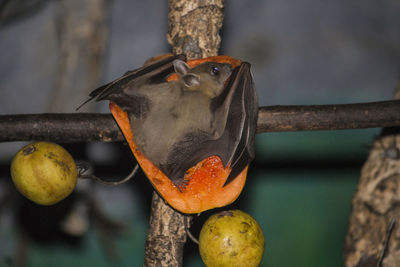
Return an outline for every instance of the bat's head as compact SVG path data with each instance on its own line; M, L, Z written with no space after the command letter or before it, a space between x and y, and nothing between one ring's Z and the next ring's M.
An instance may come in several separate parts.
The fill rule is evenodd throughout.
M211 62L207 62L199 65L193 68L189 68L189 66L183 61L179 60L175 60L174 63L175 72L178 74L180 80L184 86L186 90L196 91L200 91L209 97L213 98L219 95L222 91L225 85L226 80L229 78L232 72L232 68L230 64Z

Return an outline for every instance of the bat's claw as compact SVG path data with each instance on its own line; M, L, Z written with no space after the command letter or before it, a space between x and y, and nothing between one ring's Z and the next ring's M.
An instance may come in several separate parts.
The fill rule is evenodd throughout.
M183 192L186 188L188 185L190 181L189 179L182 179L182 180L175 182L174 183L174 184L178 189L180 192Z
M124 183L128 181L133 177L134 177L139 168L139 166L137 163L136 165L129 175L122 179L117 181L108 181L93 175L90 164L89 164L85 162L78 162L77 165L78 174L78 178L87 179L91 179L96 180L104 184L111 185L118 185Z

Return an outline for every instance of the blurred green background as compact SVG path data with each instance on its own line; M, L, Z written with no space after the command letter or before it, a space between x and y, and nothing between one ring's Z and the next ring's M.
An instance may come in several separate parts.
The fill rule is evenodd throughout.
M252 215L260 224L264 232L266 243L266 248L261 266L341 266L343 245L350 213L352 196L356 188L362 163L367 155L368 147L374 136L378 134L378 130L353 130L343 131L262 134L257 136L257 157L250 169L246 186L238 200L227 208L240 209ZM102 266L140 266L143 260L144 246L146 236L151 188L143 176L141 174L127 185L112 187L95 184L94 189L98 204L110 218L123 223L125 227L123 231L105 240L97 224L93 222L85 234L80 237L78 242L71 243L61 239L30 242L28 251L27 266L87 266L91 265ZM8 256L12 255L19 229L12 225L5 227L3 222L0 233L3 250L3 266L11 260ZM185 249L184 266L203 266L195 244L189 240ZM193 234L198 236L201 225L216 210L205 213L194 219ZM110 244L118 254L116 258L110 258ZM19 206L14 204L14 209Z

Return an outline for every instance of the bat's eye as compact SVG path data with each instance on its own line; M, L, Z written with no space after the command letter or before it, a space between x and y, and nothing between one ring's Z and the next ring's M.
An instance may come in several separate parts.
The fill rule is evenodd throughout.
M219 74L220 71L218 67L213 66L211 69L211 75L215 75L214 76Z

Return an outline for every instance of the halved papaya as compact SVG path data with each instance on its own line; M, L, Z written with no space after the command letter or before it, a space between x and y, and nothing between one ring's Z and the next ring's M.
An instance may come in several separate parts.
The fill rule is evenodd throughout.
M225 169L221 160L218 156L211 156L203 160L188 170L185 178L190 182L183 188L176 187L168 177L146 157L138 150L134 140L134 134L131 130L128 114L114 103L110 101L110 109L117 123L121 129L136 159L146 175L154 187L167 203L177 210L184 213L199 213L206 210L227 205L233 202L240 194L244 186L247 174L247 167L232 181L224 186L225 182L229 175L231 170L228 165ZM205 62L215 62L232 64L232 69L240 65L241 61L232 58L228 56L218 56L201 59L190 60L186 63L192 68ZM168 81L175 80L179 77L173 74L168 79Z

